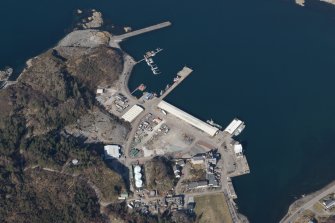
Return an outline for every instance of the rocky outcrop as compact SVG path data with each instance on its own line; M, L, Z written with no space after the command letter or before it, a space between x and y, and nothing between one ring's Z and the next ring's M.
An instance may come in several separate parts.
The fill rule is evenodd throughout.
M122 72L123 66L123 57L121 51L108 47L108 33L92 30L79 30L69 34L54 48L30 60L29 65L21 74L17 84L11 86L0 92L0 101L4 106L0 106L0 127L7 118L13 113L21 115L25 118L26 122L24 125L29 129L30 136L43 134L61 126L70 124L79 118L82 114L87 114L87 110L93 108L95 103L95 92L98 85L102 84L106 85L111 84L118 79Z
M295 0L295 3L301 6L305 6L305 0ZM335 0L321 0L319 1L324 2L335 5Z
M7 80L12 73L13 73L13 69L9 67L8 67L4 70L0 70L0 81Z
M103 25L103 20L101 12L99 12L93 9L92 11L92 15L87 18L87 22L84 22L83 27L84 28L86 29L99 28Z
M295 0L296 4L301 5L299 6L304 6L305 2L305 0Z
M335 0L319 0L325 2L332 4L334 4L335 6Z

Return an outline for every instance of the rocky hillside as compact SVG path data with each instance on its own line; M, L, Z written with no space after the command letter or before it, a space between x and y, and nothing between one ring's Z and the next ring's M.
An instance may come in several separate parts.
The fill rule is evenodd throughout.
M32 222L102 222L97 194L100 185L105 192L101 195L104 200L111 201L115 200L120 192L126 188L119 174L107 168L94 146L85 144L85 135L69 135L66 131L66 126L76 126L77 120L85 121L88 114L107 114L96 105L95 96L96 88L100 85L110 85L117 80L122 71L123 65L122 53L115 49L108 47L108 33L91 30L73 32L66 37L55 47L34 58L29 62L29 66L23 71L16 84L0 91L0 216L1 222ZM109 124L112 133L118 135L119 143L123 143L129 131L129 126L116 118L108 115ZM70 162L74 159L79 159L79 164L74 168ZM95 123L94 119L98 119L97 115L89 115L90 123ZM104 177L99 177L100 173L104 173ZM94 183L95 190L91 187Z

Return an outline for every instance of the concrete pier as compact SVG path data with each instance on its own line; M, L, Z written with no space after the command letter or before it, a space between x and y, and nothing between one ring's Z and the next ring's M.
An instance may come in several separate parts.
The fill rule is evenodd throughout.
M6 85L6 81L0 81L0 89L3 89Z
M175 88L186 78L189 77L187 76L193 72L193 70L185 66L182 70L177 73L177 74L180 78L180 79L173 83L160 97L161 101L163 99Z
M16 81L0 81L0 89L4 89L11 85L15 84L18 82Z
M122 35L114 36L111 38L116 42L120 42L124 40L125 39L142 34L148 32L149 32L160 29L170 26L171 26L171 22L167 21L168 22L165 22L151 26L141 29L127 33Z

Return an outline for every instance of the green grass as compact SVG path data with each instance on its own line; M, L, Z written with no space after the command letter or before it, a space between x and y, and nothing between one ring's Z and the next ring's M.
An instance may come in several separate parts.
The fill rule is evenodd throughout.
M229 211L228 204L227 204L223 193L219 193L221 194L215 194L196 197L195 200L196 203L195 212L199 221L197 222L202 223L231 223L233 222Z

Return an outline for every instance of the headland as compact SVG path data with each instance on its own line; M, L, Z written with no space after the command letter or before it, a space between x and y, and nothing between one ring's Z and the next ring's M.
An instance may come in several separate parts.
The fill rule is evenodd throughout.
M139 62L146 61L149 66L153 67L151 60L159 50L145 53L144 59L137 62L129 55L123 51L124 69L120 79L111 86L105 85L97 88L97 99L110 113L131 124L132 129L128 136L128 141L122 147L122 155L117 158L129 168L130 187L134 197L126 199L130 207L142 208L146 207L154 213L168 208L162 200L172 200L168 207L172 204L176 205L178 210L187 209L187 204L194 203L194 198L214 194L223 194L226 200L231 222L246 222L247 220L237 212L237 207L234 201L237 197L232 182L231 178L245 174L250 172L246 158L243 154L242 145L233 138L240 134L245 126L244 122L236 118L225 129L211 121L204 122L163 100L167 95L193 72L191 68L184 66L167 88L162 90L160 95L149 92L144 92L140 98L133 97L128 88L128 80L134 66ZM173 162L174 177L177 182L170 192L157 191L150 183L151 178L147 163L158 156L167 157ZM119 42L126 38L156 29L163 28L172 25L170 21L119 36L112 36L108 45L120 49ZM144 91L146 86L140 85L137 90ZM195 170L202 172L200 175L192 174Z
M128 87L128 82L134 66L141 62L146 62L154 75L160 75L158 69L153 62L153 57L164 49L158 49L146 52L143 59L137 61L121 49L119 43L127 38L170 26L171 22L166 22L117 36L95 29L103 24L99 13L94 11L92 17L82 25L83 30L75 30L62 39L55 47L28 61L26 67L16 81L4 84L1 91L3 102L11 106L2 109L4 120L0 123L6 130L12 127L5 119L22 118L17 127L21 130L24 125L27 129L18 135L21 150L13 149L15 155L22 154L26 162L20 173L24 176L29 173L32 180L41 172L56 178L60 176L66 177L66 183L72 179L77 179L79 184L84 182L91 199L100 206L100 215L113 212L114 216L120 214L115 212L116 198L125 205L122 210L146 216L153 216L164 213L187 213L202 218L216 219L219 223L223 218L227 222L247 222L248 220L238 212L234 201L237 197L232 182L233 177L249 174L250 170L241 144L234 138L245 129L245 123L236 118L224 128L210 120L205 122L165 101L165 97L194 71L186 66L182 68L168 86L158 95L152 92L145 92L145 85L140 85L137 90L144 92L140 98L133 96ZM78 140L78 146L83 141L87 144L103 144L104 160L111 169L111 174L94 151L84 152L78 149L74 151L66 145L68 139ZM204 210L207 200L219 197L215 202L221 209L212 212L210 217ZM52 151L45 156L44 146ZM105 188L114 188L113 192ZM8 209L8 213L17 213ZM77 144L69 141L72 146ZM74 196L79 193L74 191Z

